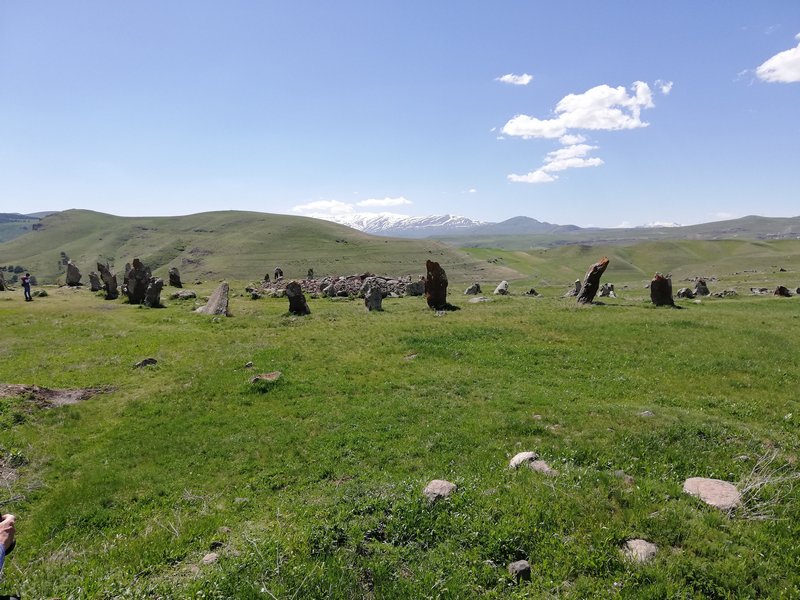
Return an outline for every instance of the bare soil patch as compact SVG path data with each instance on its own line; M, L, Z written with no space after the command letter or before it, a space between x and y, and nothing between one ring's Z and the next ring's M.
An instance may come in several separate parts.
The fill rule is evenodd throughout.
M6 384L0 383L0 398L4 398L24 396L29 401L41 408L52 408L74 404L92 397L98 394L113 391L113 388L106 387L66 389L52 389L40 387L35 385L13 384Z

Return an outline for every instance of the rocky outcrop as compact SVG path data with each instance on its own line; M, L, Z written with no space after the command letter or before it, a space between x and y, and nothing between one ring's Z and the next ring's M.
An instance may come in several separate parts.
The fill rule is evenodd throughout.
M228 307L229 284L226 282L222 282L213 293L205 305L194 310L194 312L202 314L226 316L231 316Z
M309 308L304 294L300 285L297 281L292 281L287 286L285 291L289 302L289 313L300 316L311 314L310 308Z
M80 286L80 281L82 276L77 266L71 260L67 262L66 271L66 276L65 280L67 286L73 287Z
M119 297L118 284L116 274L112 273L107 265L97 263L97 269L100 273L100 276L103 282L103 289L105 292L105 300L113 300Z
M171 267L168 272L169 285L172 287L183 288L182 283L180 277L179 270L175 267Z
M398 297L408 295L422 295L424 291L424 283L412 281L412 277L393 277L379 276L369 273L348 276L328 277L313 279L296 280L303 292L312 295L320 295L326 297L363 297L369 285L377 285L381 290L384 298L388 296ZM255 291L269 297L283 297L289 282L284 279L271 282L266 280L246 289L250 293Z
M784 286L777 286L774 291L772 295L783 297L790 297L793 295L792 294L789 289Z

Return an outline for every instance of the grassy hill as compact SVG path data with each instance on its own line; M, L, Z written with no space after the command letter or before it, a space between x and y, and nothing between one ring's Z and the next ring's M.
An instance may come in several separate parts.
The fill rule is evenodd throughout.
M14 213L0 213L0 243L13 239L31 231L34 225L40 221L38 215L25 215Z
M22 265L36 275L39 283L54 282L64 276L66 259L74 260L87 280L88 271L95 270L97 262L108 263L119 272L137 256L159 276L166 277L169 267L176 266L184 278L259 280L279 264L288 278L304 277L310 267L318 275L347 275L366 271L389 275L424 274L426 258L441 262L453 281L480 278L496 280L519 276L508 269L476 260L454 248L434 241L406 240L374 237L334 223L309 218L238 211L224 211L177 217L120 217L84 210L69 210L42 218L39 229L0 245L0 264Z

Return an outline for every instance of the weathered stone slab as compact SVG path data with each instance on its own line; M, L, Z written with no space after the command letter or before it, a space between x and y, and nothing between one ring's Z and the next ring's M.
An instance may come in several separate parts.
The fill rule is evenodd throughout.
M656 273L650 283L650 292L651 302L656 306L674 306L674 302L672 294L672 282L669 277L665 277L659 273Z
M69 260L67 264L66 271L66 285L71 287L80 286L80 281L82 277L80 271L73 261Z
M299 283L295 281L291 281L286 288L286 295L289 301L289 313L300 316L311 314L310 308L309 308L301 287Z
M368 311L382 311L382 301L383 295L380 287L376 283L368 287L365 293L364 300L364 304Z
M112 274L108 266L101 263L97 263L97 269L100 273L100 276L103 282L103 288L105 291L105 299L112 300L118 298L119 294L116 274Z
M600 286L600 280L609 263L608 257L602 257L599 261L590 267L586 274L580 289L577 295L577 302L583 304L590 304L593 300Z
M504 280L500 282L494 291L494 295L509 295L509 282Z
M162 307L160 298L160 294L163 288L163 280L156 277L151 277L145 292L143 303L146 306L152 308L157 308Z
M642 564L648 562L654 558L657 553L658 549L657 545L642 539L632 539L627 541L623 546L622 551L625 557L630 560Z
M143 304L148 285L150 285L151 273L150 269L143 264L138 258L134 258L131 268L126 272L125 279L125 292L131 304Z
M689 494L697 497L705 503L725 511L729 511L741 505L741 495L736 486L726 481L715 479L696 477L686 479L683 485L683 491Z
M169 285L173 287L182 288L182 283L180 277L179 270L175 267L171 267L168 272Z
M522 465L527 465L534 461L538 459L539 456L536 452L528 451L518 453L513 457L509 463L509 467L515 469Z
M448 497L457 489L456 485L446 480L431 480L423 491L423 494L432 502Z
M518 582L522 580L530 580L531 576L531 566L527 560L520 560L510 563L508 567L509 574Z
M102 283L100 279L99 275L96 271L92 271L88 274L90 285L90 291L95 292L102 290Z
M194 310L194 312L202 314L229 316L228 304L229 284L226 282L222 282L213 293L205 305Z
M464 294L467 295L477 295L482 293L479 283L476 282L472 284L465 290Z

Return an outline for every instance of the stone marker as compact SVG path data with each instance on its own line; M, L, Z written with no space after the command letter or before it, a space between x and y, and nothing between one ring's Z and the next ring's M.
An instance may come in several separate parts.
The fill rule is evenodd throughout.
M180 277L179 270L175 267L171 267L168 272L169 285L173 287L182 288L182 283Z
M163 288L163 280L156 277L151 277L145 292L143 303L146 306L152 308L157 308L162 307L160 298L160 294Z
M97 262L97 269L100 273L100 276L103 282L103 288L105 291L105 300L113 300L119 297L117 279L116 274L112 274L108 266Z
M593 300L600 286L600 280L609 263L608 257L602 257L599 261L590 267L585 276L582 284L580 290L577 295L577 302L581 304L590 304Z
M622 551L625 557L630 560L641 564L650 561L656 554L658 549L657 545L642 539L630 539L624 544Z
M382 293L381 289L376 283L368 287L365 293L364 300L364 304L368 311L382 311Z
M425 282L424 278L407 284L406 284L404 293L408 296L420 296L424 295L425 291Z
M539 293L533 287L531 288L527 292L526 291L524 295L536 297L540 296L539 295Z
M708 296L710 293L710 291L705 280L701 278L697 280L695 285L694 294L698 296Z
M449 481L439 479L430 481L423 491L423 494L427 497L429 501L433 502L447 497L457 489L457 486Z
M573 285L562 297L576 297L580 293L581 287L581 281L578 279L576 279Z
M513 577L516 582L523 580L530 580L531 576L531 566L527 560L521 560L510 563L508 567L509 574Z
M665 277L659 273L656 273L650 283L650 294L652 303L656 306L674 306L674 301L672 295L672 283L670 277Z
M175 292L170 295L171 299L183 300L196 298L196 292L192 290L186 290L182 289L181 291Z
M787 287L783 286L777 286L774 291L772 295L783 297L791 297L791 293Z
M496 295L508 295L509 283L503 279L498 285L495 289L493 293Z
M679 298L691 299L695 298L695 293L689 288L684 287L684 288L679 289L676 295Z
M2 271L0 271L0 291L9 291L7 285L5 281L4 276Z
M436 262L427 260L426 263L425 295L428 306L432 309L437 311L450 310L458 310L458 307L449 304L446 299L448 282L447 276L443 268Z
M616 298L614 287L614 285L610 283L605 283L600 286L599 292L599 296L602 297Z
M311 314L310 308L309 308L301 287L297 281L291 281L286 288L286 295L289 301L289 313L300 316Z
M509 467L515 469L524 464L529 464L534 461L538 459L538 454L534 452L530 451L527 451L518 453L513 457L509 463Z
M90 291L95 292L102 290L102 283L98 274L96 271L92 271L88 274L90 285Z
M464 293L466 295L477 295L482 293L479 283L475 282L466 289Z
M685 480L683 487L683 491L687 493L700 498L705 503L718 508L724 511L729 511L735 508L741 504L741 495L737 488L732 484L722 480L698 477L694 477Z
M150 269L143 264L138 258L134 258L131 268L126 272L125 281L125 292L131 304L143 304L146 292L152 275Z
M82 276L77 266L71 260L67 262L66 277L66 285L71 287L80 286L80 281Z
M205 305L194 310L194 312L202 314L230 316L228 308L228 304L229 284L226 282L222 282L213 293Z

